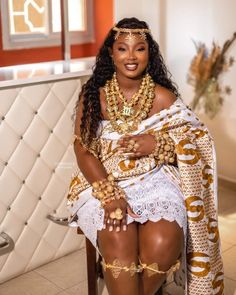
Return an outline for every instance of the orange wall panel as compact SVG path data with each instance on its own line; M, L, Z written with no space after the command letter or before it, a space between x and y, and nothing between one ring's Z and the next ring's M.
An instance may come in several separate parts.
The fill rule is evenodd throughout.
M113 24L113 0L94 0L94 26L95 42L86 44L78 45L71 45L71 57L73 58L86 57L96 55L106 35ZM1 21L0 24L0 66L7 66L21 64L34 63L50 61L61 60L62 58L61 47L54 47L34 48L30 49L10 50L3 50L2 39L2 34Z

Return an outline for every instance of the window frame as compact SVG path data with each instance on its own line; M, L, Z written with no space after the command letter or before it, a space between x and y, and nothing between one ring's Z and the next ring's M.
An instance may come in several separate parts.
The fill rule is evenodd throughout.
M12 36L10 33L10 26L8 8L8 0L1 0L0 3L1 15L2 37L3 50L25 49L45 47L60 46L61 44L61 32L52 32L52 4L50 0L48 0L48 12L46 17L48 18L48 34L38 33L24 34ZM77 31L69 32L70 40L71 45L78 44L91 43L95 41L94 38L93 13L93 0L85 0L85 31Z

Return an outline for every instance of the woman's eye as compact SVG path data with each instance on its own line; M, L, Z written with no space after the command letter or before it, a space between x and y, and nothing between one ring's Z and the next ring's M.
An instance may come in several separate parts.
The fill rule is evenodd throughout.
M137 51L145 51L145 48L143 47L139 48L138 47Z
M118 51L125 51L125 48L120 47L119 46Z

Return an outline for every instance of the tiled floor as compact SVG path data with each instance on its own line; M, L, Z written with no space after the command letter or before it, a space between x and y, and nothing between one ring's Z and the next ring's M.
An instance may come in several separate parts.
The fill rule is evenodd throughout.
M87 295L86 270L85 249L83 249L43 266L0 285L0 294L3 295ZM236 190L235 190L220 186L219 191L219 220L225 271L225 295L236 295L236 210ZM166 294L177 295L182 295L183 293L171 282L167 287L165 291ZM102 280L99 283L100 294L104 295L108 295Z

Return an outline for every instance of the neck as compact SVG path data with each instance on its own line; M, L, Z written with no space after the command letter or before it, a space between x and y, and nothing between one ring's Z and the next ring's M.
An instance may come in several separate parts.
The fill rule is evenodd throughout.
M134 78L129 78L122 75L119 75L119 73L117 73L117 80L119 84L120 89L130 91L135 91L140 87L140 83L141 83L143 77L141 76Z

